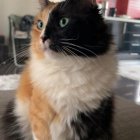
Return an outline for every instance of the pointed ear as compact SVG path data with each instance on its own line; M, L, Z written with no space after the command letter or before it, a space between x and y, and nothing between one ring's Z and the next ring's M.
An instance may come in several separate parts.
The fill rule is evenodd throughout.
M62 2L67 0L39 0L39 2L41 5L44 4L48 4L49 2L52 3L57 3Z
M41 7L42 8L43 8L50 3L49 0L38 0Z
M62 2L67 0L38 0L40 4L42 9L47 5L52 4L53 4L57 3Z

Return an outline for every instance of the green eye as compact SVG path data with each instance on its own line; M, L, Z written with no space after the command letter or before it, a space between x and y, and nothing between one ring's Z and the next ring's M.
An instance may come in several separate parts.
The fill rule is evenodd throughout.
M65 25L66 27L69 22L69 18L64 18L60 19L60 20L59 24L62 29L63 27L64 29Z
M37 28L40 30L42 30L44 26L43 22L40 20L38 20L37 23Z

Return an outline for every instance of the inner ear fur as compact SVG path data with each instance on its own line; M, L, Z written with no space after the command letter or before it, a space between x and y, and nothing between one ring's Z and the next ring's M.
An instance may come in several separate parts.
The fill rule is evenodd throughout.
M40 5L42 9L46 6L52 3L48 0L38 0Z

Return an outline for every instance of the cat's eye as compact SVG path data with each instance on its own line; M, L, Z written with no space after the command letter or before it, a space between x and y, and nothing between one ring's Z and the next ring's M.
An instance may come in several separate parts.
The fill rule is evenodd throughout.
M37 28L40 30L42 30L44 26L43 21L39 20L37 22Z
M69 21L69 18L65 18L65 17L61 19L60 20L59 24L61 28L63 28L68 25Z

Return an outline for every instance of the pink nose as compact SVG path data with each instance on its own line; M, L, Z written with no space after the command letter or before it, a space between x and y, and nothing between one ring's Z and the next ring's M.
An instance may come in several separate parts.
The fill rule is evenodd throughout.
M48 39L44 41L45 46L48 47L50 46L51 41L52 40Z
M47 37L45 36L41 36L42 42L44 43L47 39Z

